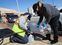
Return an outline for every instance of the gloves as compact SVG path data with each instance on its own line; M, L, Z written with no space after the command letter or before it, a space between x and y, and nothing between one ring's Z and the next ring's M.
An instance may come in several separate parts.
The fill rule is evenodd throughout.
M40 24L37 24L37 28L39 28Z

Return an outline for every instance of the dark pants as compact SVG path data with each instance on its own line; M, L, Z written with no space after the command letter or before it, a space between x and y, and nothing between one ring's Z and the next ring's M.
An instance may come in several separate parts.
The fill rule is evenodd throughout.
M59 19L60 15L56 16L55 17L51 19L49 23L52 29L53 33L53 37L54 41L58 41L58 31L59 23Z
M36 37L45 38L43 35L35 33L31 34L34 36L34 39L38 38Z
M18 36L13 35L15 36L11 37L11 39L12 41L17 43L26 44L28 41L28 37L25 35L24 37Z

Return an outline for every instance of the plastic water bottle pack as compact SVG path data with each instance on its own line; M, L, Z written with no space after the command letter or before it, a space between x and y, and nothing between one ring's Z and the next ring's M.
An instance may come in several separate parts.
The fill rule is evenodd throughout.
M29 25L31 32L40 34L44 36L48 33L52 32L51 31L51 29L49 25L48 25L45 27L44 28L41 24L39 27L40 28L38 28L36 23L33 23L31 21Z

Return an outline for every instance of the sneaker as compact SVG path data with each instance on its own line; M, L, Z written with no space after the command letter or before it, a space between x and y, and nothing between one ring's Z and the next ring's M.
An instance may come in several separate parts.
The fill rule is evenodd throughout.
M9 38L11 39L9 39L12 44L14 41L13 42L12 37Z
M49 43L54 44L58 42L58 41L53 40Z

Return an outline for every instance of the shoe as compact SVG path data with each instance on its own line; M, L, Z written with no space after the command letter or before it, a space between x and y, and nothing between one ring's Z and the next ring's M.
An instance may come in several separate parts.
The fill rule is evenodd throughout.
M43 40L47 40L51 41L52 40L45 37L41 39Z
M12 37L9 38L11 39L9 39L12 44L14 41L13 42Z
M43 40L49 40L45 37L43 38L41 39Z
M58 42L58 41L53 40L49 43L54 44Z
M11 38L10 40L11 44L13 42Z

